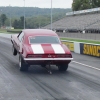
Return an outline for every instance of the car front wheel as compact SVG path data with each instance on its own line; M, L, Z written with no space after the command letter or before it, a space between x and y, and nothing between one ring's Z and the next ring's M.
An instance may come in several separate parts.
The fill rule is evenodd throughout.
M66 71L68 68L68 64L61 64L59 65L58 66L58 70L61 71Z
M12 51L14 56L16 56L17 55L17 51L14 47L13 45L12 47Z
M19 70L22 71L28 71L28 64L26 64L24 60L23 60L21 56L19 56Z

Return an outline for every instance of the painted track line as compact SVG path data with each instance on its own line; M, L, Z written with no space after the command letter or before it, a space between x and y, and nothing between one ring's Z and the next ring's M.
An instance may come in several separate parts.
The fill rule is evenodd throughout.
M74 63L82 65L87 67L90 68L100 71L100 69L92 66L81 63L80 62L72 61Z

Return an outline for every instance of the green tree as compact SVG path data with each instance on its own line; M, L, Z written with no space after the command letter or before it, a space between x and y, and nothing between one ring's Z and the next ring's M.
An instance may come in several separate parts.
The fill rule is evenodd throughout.
M16 29L20 28L21 29L25 28L24 27L24 16L21 16L20 19L15 19L13 23L13 27ZM26 26L26 21L25 24Z
M19 21L15 19L12 26L16 29L17 29L21 26L19 26Z
M73 0L72 6L72 10L75 11L81 10L80 9L82 3L81 0Z
M1 26L1 15L0 17L0 28Z
M80 10L83 10L92 8L90 4L91 4L89 0L82 0L80 8Z
M93 8L100 7L100 0L73 0L72 6L72 10L75 11L87 9Z
M24 16L21 16L20 19L20 28L22 29L24 26Z
M1 14L1 25L4 26L5 26L5 22L7 18L8 17L4 14Z
M100 0L90 0L90 1L92 5L91 4L92 8L99 7L100 7Z
M41 15L29 17L26 17L26 21L24 22L26 22L25 27L28 28L40 28L47 25L48 23L49 25L51 21L51 17L50 14L48 15ZM22 16L18 19L19 18L15 18L12 20L13 26L15 29L18 28L22 29L21 28L23 29L24 19L24 17ZM53 22L58 20L66 16L65 13L61 12L63 13L57 13L53 14ZM15 21L15 19L16 19L16 20Z

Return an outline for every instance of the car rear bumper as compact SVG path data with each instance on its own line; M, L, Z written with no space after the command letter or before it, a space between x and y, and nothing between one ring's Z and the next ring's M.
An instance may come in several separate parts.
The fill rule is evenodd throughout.
M46 60L45 61L51 60L54 61L52 60L63 61L69 61L74 59L72 58L24 58L25 61L39 61L44 60L42 61Z

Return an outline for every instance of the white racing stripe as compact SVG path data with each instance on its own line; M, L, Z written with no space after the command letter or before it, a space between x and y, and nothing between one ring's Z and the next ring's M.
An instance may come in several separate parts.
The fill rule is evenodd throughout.
M33 44L35 45L31 45L32 49L34 54L44 54L44 51L41 45L42 44Z
M87 67L90 68L100 71L100 69L92 66L81 63L80 62L72 61L74 63L82 65Z
M53 44L51 45L56 55L57 54L65 54L65 52L63 48L62 49L61 45L57 44Z

